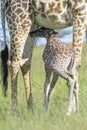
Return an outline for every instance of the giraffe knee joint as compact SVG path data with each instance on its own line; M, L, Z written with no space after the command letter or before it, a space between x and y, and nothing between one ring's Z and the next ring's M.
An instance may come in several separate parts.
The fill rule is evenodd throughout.
M20 62L20 66L22 67L25 63L26 65L26 63L29 59L27 57L26 59L22 59Z
M81 67L81 64L80 64L76 66L76 71L77 69L78 73Z

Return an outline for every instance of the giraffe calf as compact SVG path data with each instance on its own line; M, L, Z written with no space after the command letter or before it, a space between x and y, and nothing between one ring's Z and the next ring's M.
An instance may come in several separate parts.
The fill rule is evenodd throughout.
M69 95L67 111L67 115L70 115L72 111L74 111L78 112L78 88L79 86L78 81L76 77L76 72L75 57L73 49L66 44L63 43L56 38L56 32L53 30L46 29L44 28L40 28L40 29L36 31L31 33L31 36L35 36L38 37L45 36L43 37L47 38L47 43L44 50L43 56L43 60L45 64L46 80L45 78L44 89L44 106L45 110L47 110L50 99L50 96L57 81L59 77L60 77L64 78L67 82L67 83L69 90ZM52 80L50 83L51 73L52 75Z

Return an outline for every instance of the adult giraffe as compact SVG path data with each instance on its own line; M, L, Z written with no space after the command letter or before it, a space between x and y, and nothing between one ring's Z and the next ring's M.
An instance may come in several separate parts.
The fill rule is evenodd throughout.
M31 94L30 82L29 78L31 58L32 54L33 43L31 44L27 43L26 45L25 43L31 28L35 23L41 26L51 29L59 29L71 26L73 26L73 45L75 53L77 65L76 67L77 69L77 74L80 67L81 62L82 44L83 33L84 33L87 23L86 21L87 17L87 0L2 0L2 22L4 25L4 17L6 16L8 24L10 35L10 41L11 45L9 57L10 64L9 64L11 76L11 94L12 110L17 110L18 105L17 96L17 82L18 72L20 68L21 68L25 82L26 93L27 101L28 106L30 106L32 97ZM3 75L4 81L3 79L4 88L4 92L6 95L7 85L7 79L6 81L7 75L5 78L5 71L4 71ZM7 49L7 45L4 50L1 54L4 63L5 54L4 54ZM6 37L5 34L5 28L4 31L4 37ZM5 59L6 64L8 59ZM5 43L6 45L6 41L5 39Z

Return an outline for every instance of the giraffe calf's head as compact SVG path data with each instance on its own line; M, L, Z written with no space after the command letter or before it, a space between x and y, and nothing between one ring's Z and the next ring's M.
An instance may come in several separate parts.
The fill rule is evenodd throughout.
M59 33L52 29L48 29L43 27L41 28L40 28L37 30L30 33L30 36L33 37L43 37L47 38L53 34L55 34L55 35Z

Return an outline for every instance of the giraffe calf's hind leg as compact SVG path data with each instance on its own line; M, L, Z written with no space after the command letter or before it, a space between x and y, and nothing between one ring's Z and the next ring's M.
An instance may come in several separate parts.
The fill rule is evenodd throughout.
M79 87L77 82L76 82L75 78L69 78L69 85L68 83L69 87L69 98L67 110L67 115L70 115L72 111L74 112L78 112L78 87ZM74 77L74 76L73 75L73 77Z
M70 115L72 111L72 105L73 93L74 83L72 79L69 79L69 88L68 86L69 90L69 95L68 99L69 97L68 101L68 105L66 115Z
M74 86L73 95L73 111L79 113L79 102L78 98L79 92L79 85L77 81L76 81Z

